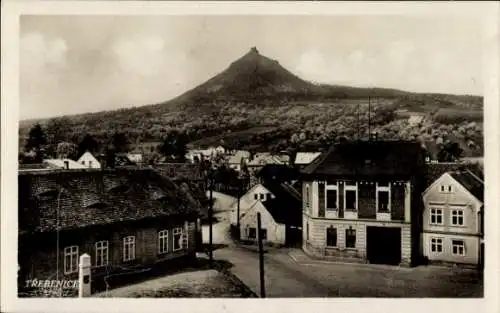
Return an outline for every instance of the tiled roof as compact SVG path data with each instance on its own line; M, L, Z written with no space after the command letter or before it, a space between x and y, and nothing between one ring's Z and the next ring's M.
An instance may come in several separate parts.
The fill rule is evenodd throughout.
M152 167L163 175L172 179L185 179L198 180L203 179L202 167L198 164L188 163L157 163Z
M256 175L266 181L274 180L285 181L289 181L293 180L298 179L300 174L298 170L292 167L286 165L280 164L268 164L258 171Z
M343 177L369 177L371 178L384 176L394 178L407 179L417 174L421 174L424 164L424 155L421 146L417 142L395 141L353 141L340 143L336 144L303 169L300 173L307 174L313 174Z
M446 172L452 172L470 170L473 174L477 176L484 181L484 174L482 170L479 165L475 164L463 163L428 163L426 167L427 167L426 172L426 185L429 186Z
M478 177L472 173L468 171L457 171L448 173L458 182L463 186L479 200L484 202L484 182Z
M38 232L56 231L57 218L59 214L59 226L61 230L79 228L94 225L100 225L125 221L131 221L164 216L195 214L199 213L199 204L190 200L188 194L169 179L162 176L150 169L136 169L96 170L88 170L59 171L53 170L47 171L19 172L19 206L20 214L27 214L19 220L32 220L27 224L20 224L20 230L28 230ZM109 191L109 185L117 181L126 188L116 188Z

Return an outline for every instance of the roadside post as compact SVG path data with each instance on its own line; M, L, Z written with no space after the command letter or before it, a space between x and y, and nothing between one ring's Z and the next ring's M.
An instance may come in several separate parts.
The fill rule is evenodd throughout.
M79 265L79 284L78 295L80 298L83 297L89 297L91 293L91 262L90 257L88 254L84 254L80 256Z
M209 264L211 268L213 264L213 211L213 191L214 185L213 187L214 182L213 175L211 172L210 177L210 204L208 213L209 225Z

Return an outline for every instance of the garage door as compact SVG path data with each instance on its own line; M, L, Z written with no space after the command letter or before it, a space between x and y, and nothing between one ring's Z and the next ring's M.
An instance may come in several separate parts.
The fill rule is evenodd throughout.
M367 258L370 263L381 264L398 265L401 261L401 228L379 227L367 227Z

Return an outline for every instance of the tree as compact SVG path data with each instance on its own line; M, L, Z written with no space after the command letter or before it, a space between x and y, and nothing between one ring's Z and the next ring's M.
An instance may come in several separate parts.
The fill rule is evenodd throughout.
M162 144L159 149L160 151L167 159L174 160L177 162L185 162L185 156L187 152L187 137L185 133L181 133L175 130L168 132Z
M90 152L90 153L94 154L98 152L99 145L97 141L89 134L86 134L78 146L78 156L80 156L86 152Z
M442 162L454 162L458 160L461 156L463 152L463 150L459 145L457 142L448 142L442 146L439 151L437 156L439 161Z
M49 120L46 127L47 145L47 153L54 156L56 153L58 144L67 140L70 136L71 128L69 119L65 117L61 118L54 118Z
M57 145L57 151L56 149L57 157L58 158L65 158L76 159L77 150L77 146L75 144L68 142L62 142Z
M37 124L32 127L29 133L27 141L25 147L26 151L35 151L35 159L37 162L41 162L43 158L44 147L47 143L46 137L41 125L37 123Z
M129 147L129 143L128 139L125 134L120 132L121 133L115 133L112 138L111 144L113 148L113 150L117 153L122 153L127 152Z

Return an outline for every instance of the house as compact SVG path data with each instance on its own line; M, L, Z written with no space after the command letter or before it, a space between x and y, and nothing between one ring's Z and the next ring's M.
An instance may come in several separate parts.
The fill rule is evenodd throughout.
M289 165L289 155L279 154L275 155L268 152L263 152L261 153L256 153L253 157L248 163L247 166L250 176L250 185L254 185L254 184L258 183L258 178L256 174L267 164L274 164Z
M228 163L229 167L237 171L240 171L242 163L248 164L250 157L251 156L249 151L239 150L233 153L228 159Z
M408 119L408 124L412 126L417 126L415 125L421 124L424 119L424 115L413 114L415 115L411 115Z
M371 141L346 141L333 146L301 171L303 200L303 250L308 254L319 258L352 262L361 262L408 265L416 263L419 257L419 228L421 217L421 193L423 189L425 167L424 152L417 142L369 140Z
M100 163L91 153L87 151L77 160L77 163L82 164L84 167L89 168L101 168L101 164Z
M257 214L260 213L261 217L261 224L262 238L264 243L277 245L294 244L297 239L300 239L302 222L302 201L300 195L297 191L293 191L290 187L284 184L267 185L267 189L271 190L271 194L264 201L256 200L252 206L241 215L240 222L240 240L257 242Z
M483 237L484 233L484 181L469 170L447 172L443 174L432 183L423 193L424 210L423 215L423 229L422 238L424 255L430 262L460 263L477 265L483 263L484 257Z
M271 191L267 187L262 184L257 184L252 187L242 196L238 199L230 206L231 216L230 220L232 225L237 225L237 218L238 204L239 206L240 216L250 208L257 200L264 201L271 195Z
M302 168L306 166L312 162L318 157L321 155L321 152L297 152L294 162L294 165L300 168Z
M67 159L47 159L43 160L43 164L49 168L54 169L83 169L87 167L73 160L69 159L65 158Z
M114 156L114 166L136 166L137 164L130 159L128 154L126 153L116 153Z
M113 277L139 271L148 272L176 262L184 263L195 258L195 227L199 212L199 205L192 201L185 191L170 180L149 169L128 169L74 170L24 171L18 173L19 195L19 240L18 257L21 281L32 279L42 280L46 279L77 280L79 256L87 252L91 257L92 287L97 288L106 280L112 287Z

